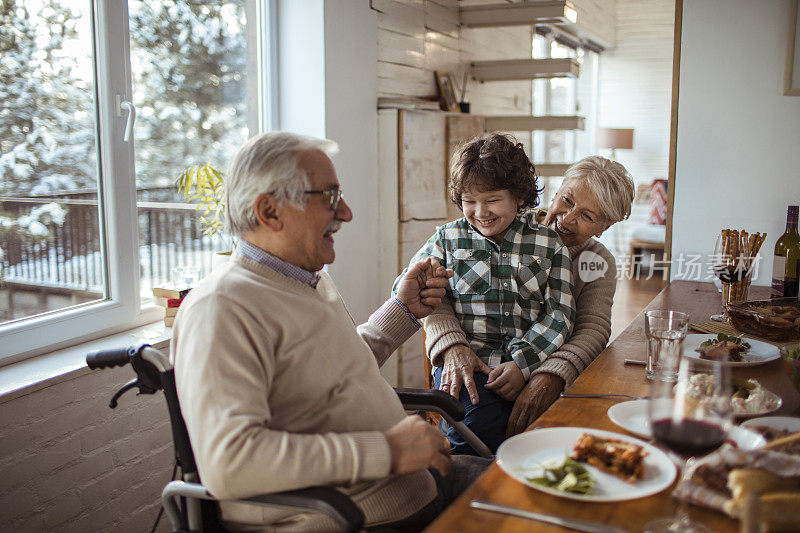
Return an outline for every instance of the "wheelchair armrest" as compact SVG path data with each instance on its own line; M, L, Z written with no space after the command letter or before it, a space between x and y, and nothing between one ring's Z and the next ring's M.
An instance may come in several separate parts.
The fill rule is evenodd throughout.
M465 413L465 408L458 400L451 395L440 390L424 389L394 388L394 389L405 409L411 411L430 411L445 415L457 421L463 420Z
M425 411L434 412L440 415L457 431L479 456L494 460L494 456L489 449L462 421L465 416L465 407L455 398L451 395L439 390L395 388L394 389L405 409L411 411Z
M225 500L241 503L289 508L323 514L333 519L346 533L354 533L362 530L365 520L364 514L349 497L331 487L313 487L304 489L259 495L249 498L233 500ZM181 481L173 481L166 485L162 493L162 500L166 511L175 529L181 529L180 525L182 518L176 502L177 497L185 497L216 501L220 501L209 493L205 487L198 483L189 483Z

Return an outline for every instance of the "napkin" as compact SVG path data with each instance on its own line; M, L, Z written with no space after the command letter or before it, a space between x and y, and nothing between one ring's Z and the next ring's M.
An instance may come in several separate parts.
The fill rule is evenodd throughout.
M775 451L760 449L744 451L727 444L717 451L696 462L689 476L683 478L674 491L673 496L701 506L724 512L724 504L730 499L729 495L722 491L709 486L696 474L701 467L709 468L724 475L726 479L720 480L723 487L727 482L727 473L736 468L751 468L767 470L785 478L794 477L800 477L800 456L792 455Z

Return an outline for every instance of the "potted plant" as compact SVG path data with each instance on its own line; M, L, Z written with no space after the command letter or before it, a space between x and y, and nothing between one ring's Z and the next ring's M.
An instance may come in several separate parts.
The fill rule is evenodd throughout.
M203 165L196 165L188 167L177 177L176 186L178 193L188 201L197 203L196 211L201 212L201 225L205 235L212 236L223 230L223 219L225 212L225 189L224 174L209 163ZM231 251L217 252L212 259L212 268L225 261L230 257ZM231 247L235 247L235 242L232 238Z

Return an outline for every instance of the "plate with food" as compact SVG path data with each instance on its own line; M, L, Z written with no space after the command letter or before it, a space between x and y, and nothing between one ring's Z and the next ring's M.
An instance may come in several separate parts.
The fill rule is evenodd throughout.
M800 417L795 417L772 416L774 417L761 417L749 419L741 424L742 426L760 433L768 442L800 432ZM800 441L799 441L790 446L788 450L781 450L800 455Z
M607 412L609 419L618 426L642 438L651 439L652 435L649 424L648 413L648 406L649 400L637 400L619 403L609 408ZM761 434L749 428L732 426L729 431L726 441L743 450L750 450L762 446L767 442Z
M538 429L520 434L505 441L497 451L497 463L508 474L522 483L541 491L557 496L580 501L606 502L630 500L655 494L669 487L676 476L675 466L665 453L654 446L638 439L613 432L587 428L559 427Z
M733 392L731 400L734 415L739 418L763 416L779 409L782 405L782 400L779 396L765 388L756 379L747 379L733 378ZM708 399L707 391L714 389L714 378L710 374L698 373L690 378L687 390L687 397L701 404Z
M747 367L761 365L780 358L779 350L777 346L758 340L728 335L721 333L717 335L701 334L690 334L686 336L684 343L684 355L690 358L698 360L717 360L725 354L733 367Z

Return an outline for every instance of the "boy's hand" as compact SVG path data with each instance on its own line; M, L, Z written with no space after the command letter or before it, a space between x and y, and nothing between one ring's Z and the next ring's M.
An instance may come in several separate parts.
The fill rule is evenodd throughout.
M397 299L417 318L424 318L440 305L443 297L445 296L449 278L453 277L453 271L440 265L438 260L429 257L415 263L409 268L397 287Z
M514 401L526 383L521 371L515 362L511 361L502 364L493 369L490 373L485 387L508 401Z

